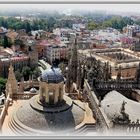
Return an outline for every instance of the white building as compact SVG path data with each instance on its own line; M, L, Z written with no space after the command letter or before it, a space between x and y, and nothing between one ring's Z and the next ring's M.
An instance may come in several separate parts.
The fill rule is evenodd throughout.
M47 47L46 48L45 53L46 51L46 57L48 62L52 64L54 60L55 62L56 58L57 60L66 59L67 58L68 50L69 50L68 46L64 45L65 44L62 44L58 45L51 45Z
M127 35L132 37L136 35L136 33L140 33L140 26L135 24L131 25L128 25L123 29L126 34Z
M85 29L86 28L85 24L73 24L72 28L74 29L72 30L81 31L81 29Z
M57 28L53 30L53 34L54 34L59 37L66 37L71 33L75 33L75 31L69 28Z

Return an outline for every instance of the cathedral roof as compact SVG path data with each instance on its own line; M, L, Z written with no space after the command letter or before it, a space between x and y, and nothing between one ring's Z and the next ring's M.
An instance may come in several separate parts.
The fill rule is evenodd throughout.
M122 115L121 112L122 103L125 101L127 104L125 106L125 113L129 115L130 120L133 122L133 121L136 122L138 118L140 121L140 111L139 113L138 109L140 106L139 102L134 101L125 97L125 96L118 92L114 90L106 94L106 95L102 101L101 102L101 106L103 110L104 110L106 114L108 119L110 120L115 119L121 116Z
M48 69L43 72L41 76L41 81L49 83L59 83L63 81L64 81L63 75L62 74L59 68L53 68L53 67L50 69Z
M69 97L65 96L64 99L66 102L63 106L51 107L44 107L39 104L37 100L37 99L39 96L40 95L36 95L29 100L26 100L26 102L23 106L23 104L13 112L12 118L10 122L11 123L17 122L15 123L22 129L18 131L22 133L28 132L35 133L34 135L36 135L37 132L39 135L43 135L46 133L50 132L54 134L58 133L63 132L67 133L72 132L75 130L75 127L82 123L84 119L85 109L85 107L83 103L79 101L73 103L73 99L72 101Z

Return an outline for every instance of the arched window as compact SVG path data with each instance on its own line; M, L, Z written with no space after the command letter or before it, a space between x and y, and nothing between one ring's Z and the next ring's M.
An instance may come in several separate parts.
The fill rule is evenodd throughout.
M49 98L49 104L54 104L54 91L52 90L48 92Z

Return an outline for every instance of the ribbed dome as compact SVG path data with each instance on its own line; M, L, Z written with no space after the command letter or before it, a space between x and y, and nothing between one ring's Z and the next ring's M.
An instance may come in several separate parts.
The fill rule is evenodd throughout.
M59 83L63 81L64 81L63 74L62 76L61 72L59 68L55 68L51 67L53 68L44 71L41 76L41 81L49 83Z

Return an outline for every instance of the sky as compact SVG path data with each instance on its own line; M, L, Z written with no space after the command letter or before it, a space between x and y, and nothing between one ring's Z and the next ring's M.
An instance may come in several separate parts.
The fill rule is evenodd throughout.
M111 12L118 12L116 11L123 12L139 12L140 14L140 4L0 4L0 10L7 9L5 10L12 9L25 9L23 10L29 9L33 9L31 8L38 10L36 9L50 10L67 11L76 10L74 9L79 10L101 10ZM23 0L25 1L27 0Z

